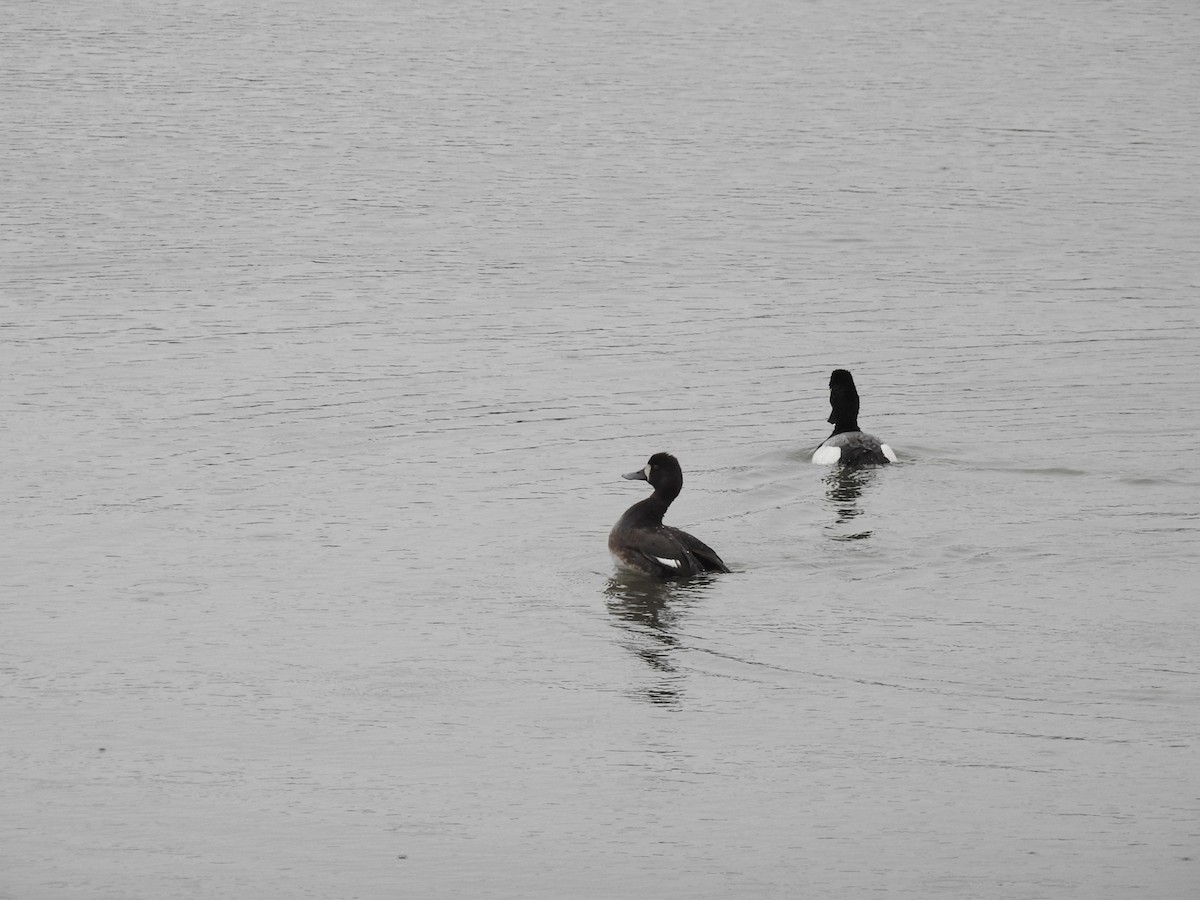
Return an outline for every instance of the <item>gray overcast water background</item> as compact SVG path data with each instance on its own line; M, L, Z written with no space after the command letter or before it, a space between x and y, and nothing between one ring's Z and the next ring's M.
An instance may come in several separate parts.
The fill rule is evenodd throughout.
M1192 0L485 3L281 0L140 3L12 0L0 24L0 530L0 896L7 900L386 898L1195 898L1200 882L1200 105L1200 7ZM667 519L715 546L734 573L672 586L614 576L605 534L647 487L619 479L661 449L680 456L687 484ZM898 449L899 464L846 478L807 461L828 428L828 375L851 368L863 395L861 423Z

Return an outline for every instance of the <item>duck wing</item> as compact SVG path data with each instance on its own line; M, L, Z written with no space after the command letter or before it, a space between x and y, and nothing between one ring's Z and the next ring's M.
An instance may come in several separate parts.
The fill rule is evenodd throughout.
M681 530L666 525L664 529L669 532L686 555L692 558L694 573L707 572L729 572L730 570L719 556L713 549L697 538Z

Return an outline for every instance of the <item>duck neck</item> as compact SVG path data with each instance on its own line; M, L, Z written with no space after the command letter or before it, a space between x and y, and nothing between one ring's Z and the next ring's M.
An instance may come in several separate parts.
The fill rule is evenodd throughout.
M651 495L634 506L638 511L639 518L660 524L674 498L673 496L666 495L657 490Z

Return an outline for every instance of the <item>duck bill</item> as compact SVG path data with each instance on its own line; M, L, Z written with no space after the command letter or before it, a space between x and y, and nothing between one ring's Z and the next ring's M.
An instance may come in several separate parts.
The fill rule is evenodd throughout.
M627 480L637 480L648 481L645 470L639 470L637 471L622 475L621 477Z

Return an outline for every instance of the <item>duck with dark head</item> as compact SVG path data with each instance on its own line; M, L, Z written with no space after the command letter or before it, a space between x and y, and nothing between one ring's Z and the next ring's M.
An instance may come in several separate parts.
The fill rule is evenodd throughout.
M608 541L609 550L622 567L658 577L685 577L711 572L730 572L728 568L715 551L695 537L679 529L663 524L663 516L681 491L683 478L679 461L669 453L655 453L643 469L624 475L625 479L647 481L655 490L650 496L630 507L611 530Z
M827 421L835 426L833 432L814 452L811 462L819 464L837 464L853 467L868 465L881 465L896 461L897 457L892 449L873 435L861 431L857 423L860 401L853 377L847 369L837 369L832 372L829 383L831 411Z

